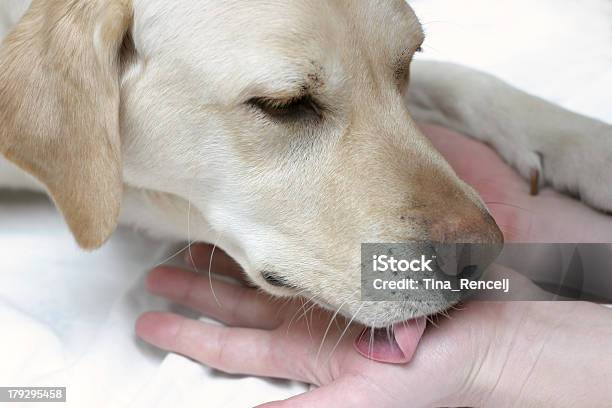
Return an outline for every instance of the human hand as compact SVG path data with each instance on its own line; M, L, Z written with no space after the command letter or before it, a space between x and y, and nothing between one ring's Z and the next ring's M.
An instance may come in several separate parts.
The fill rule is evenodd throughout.
M137 325L137 333L144 339L162 348L189 356L205 364L228 372L294 379L322 386L287 402L288 406L330 406L446 406L493 405L506 402L514 393L532 405L545 388L563 387L580 386L582 379L571 375L576 356L593 357L605 372L611 366L610 362L597 357L604 350L600 343L584 350L583 346L594 342L589 327L602 327L601 320L610 323L609 312L602 313L599 307L581 303L470 303L452 314L453 318L440 320L435 328L426 332L412 361L407 365L384 365L365 359L354 351L353 343L362 328L321 310L303 304L301 300L291 300L283 306L254 290L213 280L185 271L161 267L150 274L148 285L151 291L199 311L230 326L224 327L193 321L173 314L155 313L143 315ZM437 128L431 139L465 180L475 186L489 204L508 241L581 242L587 236L585 232L560 227L555 218L562 216L565 225L589 226L589 239L608 242L612 236L612 220L552 191L544 191L539 197L529 197L527 184L485 147ZM212 269L237 276L238 269L229 259L217 252ZM196 247L193 251L196 264L207 269L211 249ZM549 377L553 384L534 374L553 364ZM557 334L568 337L566 344L558 345ZM570 358L559 362L559 352ZM221 306L216 303L210 282ZM533 346L539 356L534 359Z
M612 217L590 208L578 201L548 188L543 189L537 196L531 196L529 183L522 178L510 167L503 162L494 150L472 139L441 127L428 125L421 128L443 155L461 178L476 189L483 199L503 232L507 242L589 243L612 243Z
M363 328L297 299L287 301L273 300L255 289L230 283L176 268L161 267L152 272L146 282L149 290L221 322L228 326L204 323L173 314L153 312L142 315L135 328L139 336L157 347L184 355L225 372L296 380L317 385L316 389L283 402L265 404L265 407L354 407L499 406L512 402L520 406L596 406L607 399L606 375L612 365L609 350L612 345L612 312L592 304L571 302L470 302L452 313L452 318L438 320L435 326L425 333L410 364L404 365L381 364L364 358L353 349L353 342ZM213 267L239 279L240 271L227 256L216 250ZM207 268L211 253L210 246L194 246L191 251L197 267Z

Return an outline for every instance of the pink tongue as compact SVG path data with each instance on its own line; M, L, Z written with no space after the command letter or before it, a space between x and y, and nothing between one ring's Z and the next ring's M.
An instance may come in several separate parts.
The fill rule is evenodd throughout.
M356 349L360 354L369 359L385 363L404 364L409 362L412 358L425 329L427 319L423 318L414 319L393 325L393 330L388 333L386 329L376 329L372 332L370 328L365 329L356 339L354 345Z

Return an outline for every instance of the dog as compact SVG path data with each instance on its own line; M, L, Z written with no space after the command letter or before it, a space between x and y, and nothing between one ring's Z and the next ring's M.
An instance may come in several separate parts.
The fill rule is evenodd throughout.
M501 243L503 236L477 193L463 182L418 129L415 121L432 122L457 130L489 144L526 179L539 174L539 182L578 196L586 203L604 211L612 210L612 126L573 113L515 89L494 77L453 64L412 60L425 39L418 19L404 0L308 0L289 2L278 0L188 0L177 2L154 0L34 0L5 37L0 50L0 154L0 188L26 188L49 192L81 248L91 250L103 245L119 223L130 224L167 239L204 241L217 245L239 262L251 282L274 296L308 296L325 308L336 310L368 326L381 327L448 309L451 301L432 292L426 302L365 302L360 299L360 243L411 241ZM24 7L24 2L9 1L5 7Z

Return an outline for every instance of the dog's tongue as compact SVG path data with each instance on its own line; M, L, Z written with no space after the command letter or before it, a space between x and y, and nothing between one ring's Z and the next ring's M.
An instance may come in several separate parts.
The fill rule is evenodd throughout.
M426 320L424 317L393 325L393 330L381 329L374 329L366 328L357 338L354 344L357 351L366 358L377 361L387 363L401 364L408 363L412 358L425 329L426 324Z

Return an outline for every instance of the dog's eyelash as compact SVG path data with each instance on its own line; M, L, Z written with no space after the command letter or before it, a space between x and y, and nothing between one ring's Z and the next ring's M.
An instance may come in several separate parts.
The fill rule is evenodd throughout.
M287 100L273 99L258 97L250 99L247 104L256 108L263 112L269 116L278 119L298 119L303 116L309 115L314 115L317 117L321 117L321 109L315 100L309 95L304 95L302 96Z

